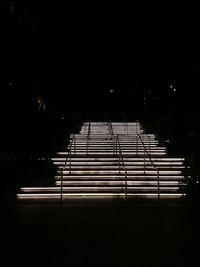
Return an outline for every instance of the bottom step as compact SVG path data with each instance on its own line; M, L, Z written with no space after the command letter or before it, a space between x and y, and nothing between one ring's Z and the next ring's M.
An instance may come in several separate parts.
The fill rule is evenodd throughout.
M125 199L125 194L123 193L103 193L99 194L95 193L88 193L83 194L75 193L73 194L63 194L62 198L63 200L76 199ZM61 195L59 194L55 194L51 193L53 194L18 194L17 197L18 200L32 200L36 201L47 200L61 200ZM159 194L155 193L141 193L131 194L131 193L127 195L128 200L129 199L142 198L153 198L157 199ZM171 193L167 194L165 193L161 193L159 197L163 199L172 198L180 198L184 196L186 195L182 193Z

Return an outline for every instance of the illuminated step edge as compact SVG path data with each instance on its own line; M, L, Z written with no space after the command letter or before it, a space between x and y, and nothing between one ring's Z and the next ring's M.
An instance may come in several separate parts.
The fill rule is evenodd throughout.
M82 140L76 140L78 139L74 140L72 144L82 145L86 145L101 146L106 146L116 144L116 140L97 140L88 139ZM141 142L140 140L132 140L128 141L124 140L119 140L121 145L124 146L132 145L133 146L143 146L143 143L146 147L148 145L153 146L157 146L161 143L154 141L145 141ZM163 145L162 145L163 147L165 146ZM72 140L71 141L72 143Z
M72 147L76 146L77 147L82 147L89 146L98 148L99 147L113 147L113 145L116 145L116 142L90 142L90 140L87 144L87 140L86 142L73 142ZM141 147L139 148L143 147L143 144L139 143L139 141L137 145L137 142L129 142L131 143L125 142L120 142L121 147L126 147L124 148L129 147ZM147 143L144 143L144 144L147 148L149 145L154 148L157 147L158 144L154 142L149 144L149 143L145 142Z
M67 170L71 169L72 170L84 170L82 171L89 170L96 170L94 171L103 170L119 170L119 164L114 165L100 166L99 165L95 166L85 165L79 166L68 163L66 166L63 164L65 167L64 169ZM183 166L159 166L158 170L160 171L169 170L183 170L186 168ZM144 165L142 166L130 166L126 165L126 167L127 171L132 170L144 170ZM153 165L146 165L145 167L145 171L155 169L151 166ZM58 170L63 169L63 168L63 166L57 166Z
M82 153L86 153L101 154L99 155L107 153L112 154L116 154L115 150L111 149L99 149L97 150L88 148L88 150L84 148L85 149L81 149L71 150L71 154L75 154L78 155ZM121 152L124 154L132 154L147 154L143 151L145 150L137 150L139 151L132 149L121 149ZM164 149L153 150L149 150L147 149L148 154L165 154L166 156L166 150ZM68 154L67 151L66 154ZM118 156L118 151L117 154Z
M88 143L95 144L103 144L108 145L106 144L116 143L116 139L110 138L78 138L76 137L73 142L74 143L76 142L78 144L84 144L88 142ZM142 142L140 138L124 139L120 139L119 137L119 142L122 144L135 144L135 146L138 142L138 145L143 143L147 145L148 144L154 144L158 145L160 143L156 140L152 139L142 139ZM72 137L70 140L72 141Z
M102 136L92 135L88 136L88 135L74 135L70 136L70 140L72 140L74 138L77 140L75 141L84 142L89 141L94 142L98 142L96 141L103 142L116 142L116 136L106 135ZM157 143L159 142L159 140L152 137L140 137L136 135L137 136L132 136L128 137L126 136L122 136L118 135L118 138L120 142L128 143L133 142L138 142L142 140L143 142Z
M119 152L115 150L112 148L106 148L99 149L83 148L82 149L76 148L71 150L71 154L80 155L78 154L85 153L89 153L98 154L102 155L106 153L112 154L116 154L119 155ZM143 149L137 149L139 150L133 149L123 149L122 147L121 152L124 154L144 154L142 155L146 154L147 151L149 155L150 154L162 154L166 155L166 149L146 149L146 151L145 153ZM62 155L68 154L68 152L61 152L59 152L64 154Z
M92 198L99 199L104 198L102 199L109 198L120 198L124 199L126 194L122 193L100 193L102 194L96 193L88 193L80 194L82 193L66 194L65 193L62 195L63 199L77 199ZM23 194L19 193L21 194L17 194L17 199L20 200L57 200L61 199L61 194L53 194L55 193L47 194ZM133 194L129 193L127 198L133 198L133 199L138 197L141 198L158 198L158 194L156 193L137 193ZM185 193L161 193L159 198L179 198L185 196Z
M114 133L114 136L116 136L116 135L123 138L131 138L140 136L146 138L155 138L157 137L153 134L147 134L143 132L138 133L136 132L128 132L127 134L127 131L123 131ZM113 136L112 133L111 133L106 130L107 131L98 132L98 133L93 131L91 132L90 130L90 136L94 137L97 136L99 137L104 136ZM76 136L84 137L88 136L88 132L82 133L81 132L76 134L75 133ZM73 136L74 134L72 134L70 135Z
M74 135L70 136L70 140L74 139L72 138L76 139L76 141L80 142L84 142L88 141L95 142L99 141L100 142L116 142L116 134L115 136L107 135L100 135L102 136L92 135L88 136L88 135ZM118 135L118 140L121 142L127 143L134 142L141 142L141 139L143 142L154 143L158 143L159 141L159 140L152 137L147 137L133 136L133 135L129 137L125 136L122 136Z
M88 147L86 146L93 148L101 148L99 147L106 148L116 146L116 144L115 142L111 143L95 142L73 142L72 145L72 147L76 147L81 148ZM120 146L124 148L130 148L128 147L135 148L143 148L143 144L135 142L125 143L120 142ZM145 148L149 148L155 149L159 147L167 149L166 148L165 146L158 145L160 144L153 142L155 143L144 143Z
M125 186L117 187L107 187L103 186L105 187L63 187L62 189L63 193L83 193L81 194L88 193L118 193L122 192L123 193L125 189ZM49 193L58 193L62 192L60 187L46 188L41 188L37 187L35 188L22 188L21 190L21 194L24 193L31 194L36 193L34 194ZM149 193L155 193L158 191L158 187L151 187L145 186L143 187L128 187L127 190L128 193L140 193L144 192ZM181 189L178 187L160 187L160 192L163 193L177 193Z
M85 140L79 141L81 140L74 140L73 143L71 139L70 144L71 142L72 146L82 147L87 146L87 145L93 147L110 147L115 145L119 142L115 142L115 140L104 140L106 141L100 140ZM144 141L143 143L139 140L134 140L132 141L119 141L120 145L123 147L129 147L127 146L134 147L143 147L143 145L148 148L149 147L155 148L160 147L166 148L167 147L159 143L154 141L152 142Z
M74 142L81 143L88 143L86 142L92 143L107 144L116 142L116 139L111 137L107 137L101 138L93 137L87 138L89 137L82 138L84 137L79 138L75 136L74 141ZM123 139L118 138L119 142L123 144L141 144L141 143L148 144L159 144L158 140L152 139L142 139L142 142L140 138L131 138L127 139L123 138ZM70 138L71 142L73 138Z
M119 164L117 161L113 162L79 162L71 160L69 163L69 159L66 163L66 159L63 161L54 161L53 164L58 166L59 167L63 168L63 165L69 166L70 165L77 166L77 167L81 166L84 167L88 166L92 167L105 166L103 167L115 166L119 166ZM168 163L169 162L163 163L156 162L158 163L154 163L154 165L160 168L164 167L164 168L168 167L179 168L185 168L185 167L182 162ZM124 162L127 168L128 167L136 167L143 166L144 168L144 162L140 161L142 162ZM146 162L146 167L152 167L152 165L150 162Z
M118 157L110 158L112 157L97 157L99 158L93 157L83 158L75 157L77 158L72 158L72 160L77 161L84 161L82 160L89 161L110 161L119 161ZM150 159L154 162L183 162L186 160L183 158L162 158L158 157L160 158L152 158ZM139 161L143 161L144 158L140 158L134 157L135 158L128 157L130 158L124 158L124 162L131 161L129 162ZM63 158L59 157L53 158L50 159L53 160L66 160L66 158L64 156ZM146 158L146 161L150 161L149 158Z
M114 141L116 140L116 136L118 136L119 140L119 141L128 142L134 141L138 140L139 141L154 142L159 142L157 141L159 140L154 137L141 136L135 135L136 136L132 135L128 136L129 135L113 135L115 136L105 134L103 135L92 135L92 134L88 136L86 133L86 135L80 134L82 135L70 135L70 139L76 138L76 140L81 141L89 140L92 141L98 141L96 140L103 141L109 141L113 140Z
M135 125L140 125L140 122L138 121L129 121L123 122L119 121L110 122L113 124L111 125L122 125L126 124ZM108 125L108 122L106 121L92 121L90 122L86 121L82 123L84 124L82 125L88 125L90 123L91 125L95 124L93 125Z
M78 190L88 190L92 191L101 190L107 190L111 191L118 190L124 190L125 186L125 184L124 183L121 187L120 185L118 186L114 185L110 186L100 185L102 186L74 186L62 187L63 190L73 191ZM34 192L38 192L45 191L50 192L48 191L57 192L61 190L61 187L59 186L55 186L53 187L27 187L21 188L21 192L25 193ZM144 184L141 188L141 186L134 187L132 186L128 186L127 190L136 190L134 191L141 190L156 190L158 189L157 185L151 185L150 187L148 183L146 186ZM171 187L163 186L161 184L160 190L179 190L179 186L169 186Z
M87 133L85 134L74 134L76 135L71 134L70 137L73 138L74 136L78 139L88 139L86 138L93 139L102 139L106 138L107 139L111 139L116 138L116 136L121 140L126 140L139 139L141 138L143 140L159 140L154 136L150 136L143 134L137 135L139 134L122 134L116 133L113 135L105 133L101 134L98 134L90 133L89 137Z
M91 136L88 140L88 138L77 138L77 136L74 140L74 142L82 144L82 143L84 144L88 142L88 143L95 144L99 143L100 144L108 144L116 142L116 139L108 138L91 138ZM119 139L120 143L123 144L142 144L140 143L149 144L154 144L158 145L160 143L156 140L152 139L142 139L142 143L140 138L133 138L131 139ZM72 140L72 139L73 138L69 139Z
M95 144L99 143L100 144L105 144L116 143L116 139L106 137L102 138L78 138L76 137L73 142L74 143L76 142L78 144L84 144L88 142L88 143ZM157 140L153 139L142 139L142 143L140 138L124 139L120 139L119 137L119 142L122 144L137 144L138 142L138 145L143 143L147 145L148 144L154 144L158 145L160 143ZM71 142L73 138L70 138Z
M93 151L95 152L88 151L88 152L89 154L98 155L102 155L109 154L111 155L115 153L112 150L111 152L105 151L105 153L99 152L97 152ZM125 152L127 151L123 152L123 156L126 155L142 155L145 153L141 152L135 152L137 151L133 152L132 151L130 152ZM162 151L158 152L152 152L152 151L148 153L151 155L166 155L166 152L163 151L162 153ZM79 152L81 151L77 152L76 151L76 156L77 154L79 155L86 154L87 152L87 151L83 152ZM61 155L66 155L69 153L67 152L59 152L56 154ZM73 155L73 152L72 153Z
M157 140L155 135L148 135L144 133L137 134L136 132L129 132L128 134L126 133L120 132L116 133L118 132L113 133L113 135L105 131L100 133L90 132L90 134L89 136L92 138L102 138L106 137L111 138L118 136L118 137L123 139L140 138L138 137L149 139L153 139ZM74 134L76 135L72 134L71 133L70 137L76 136L81 138L85 138L88 137L88 133L87 131L86 133Z
M86 174L88 175L63 175L63 180L73 181L78 180L85 180L89 181L94 180L103 180L101 181L110 180L124 180L125 178L125 176L121 174L122 175L112 175L114 174L108 175L101 175L103 174L97 175L90 175ZM144 173L140 174L136 176L137 175L132 175L128 174L127 179L130 180L139 181L146 180L144 181L150 180L148 181L156 180L157 182L157 175L144 175ZM172 181L170 180L180 181L185 180L185 177L181 175L175 175L177 176L171 175L173 176L160 175L159 178L161 182L161 180L166 181ZM61 175L57 175L56 177L55 175L55 180L59 180L61 179Z
M92 173L90 174L118 174L119 170L110 170L112 171L106 170L98 170L100 171L94 170L86 170L78 171L74 170L71 172L78 174L84 174L84 173L88 174ZM157 171L155 170L137 170L130 170L129 169L128 174L146 174L157 174ZM174 170L170 171L161 170L159 171L160 175L165 174L177 175L181 175L182 173L183 172ZM69 170L63 170L63 173L69 173ZM120 172L123 173L125 172L122 169Z
M52 163L59 169L63 169L64 166L67 170L67 168L71 168L73 169L78 168L76 169L81 169L81 168L85 170L86 169L107 169L105 168L112 169L119 169L119 165L116 161L116 163L99 164L95 164L83 163L82 166L79 162L78 164L75 162L70 162L68 161L65 165L65 162L58 162ZM166 169L170 170L174 169L181 170L185 169L184 165L169 165L165 164L161 165L157 164L153 164L160 170ZM138 164L126 164L125 162L126 169L136 169L143 168L144 170L144 163ZM150 169L154 168L150 163L146 163L148 164L145 164L145 168Z
M66 165L83 166L117 166L115 165L119 166L119 162L115 161L116 162L101 162L96 161L90 162L84 161L86 162L77 161L79 162L71 160L69 163L69 159L66 163L66 158L65 160L61 161L53 161L54 166L55 165L59 165L62 167L66 164ZM183 162L176 162L172 163L166 162L155 162L154 165L159 167L184 167L184 166ZM125 162L123 163L127 166L144 166L144 161L143 163L142 161L140 162ZM146 166L152 166L151 162L149 161L145 163Z
M71 146L73 148L87 148L85 147L96 149L98 150L100 148L111 148L116 147L116 143L112 142L114 143L93 143L89 142L83 143L75 143L73 142ZM125 143L121 143L120 141L120 147L126 149L130 148L133 149L143 149L144 145L147 150L147 148L154 149L161 148L166 149L166 147L162 146L157 146L159 145L155 143L149 144L147 143L143 145L141 143L137 145L137 143L129 143L131 144Z
M96 186L94 185L103 186L124 186L125 180L123 179L116 181L100 181L102 180L96 181L68 181L66 180L62 182L64 184L62 185L75 186ZM150 186L157 186L158 183L156 179L156 181L129 181L128 179L127 184L129 186L143 186L141 185ZM181 182L177 181L159 181L160 186L179 186ZM56 186L61 186L61 181L56 181Z
M116 153L115 152L115 147L103 147L95 148L91 147L87 146L89 147L73 147L72 149L72 153L75 149L76 151L76 153L85 151L100 152L105 152L103 151L107 152L108 151ZM131 148L129 147L127 148L121 147L121 151L124 152L122 151L131 152L142 152L145 150L142 147L138 148L139 149L135 148ZM146 151L154 152L161 151L166 151L166 148L156 147L154 148L146 148Z
M98 140L102 142L116 141L116 137L118 137L119 141L125 142L138 141L142 139L142 141L151 142L158 142L159 140L154 137L150 137L143 135L129 135L131 136L125 135L106 135L108 134L100 135L89 135L77 134L75 135L70 135L70 139L72 140L75 136L75 139L83 142L87 140L92 141L98 141Z
M137 124L139 125L131 123L116 123L112 122L112 124L111 124L113 129L119 129L124 128L122 129L126 128L125 129L128 127L137 129L141 128L141 125ZM90 125L90 127L93 128L98 128L96 129L101 128L99 129L106 128L107 128L111 125L109 124L99 124L91 122ZM88 127L89 125L90 124L84 124L83 127Z

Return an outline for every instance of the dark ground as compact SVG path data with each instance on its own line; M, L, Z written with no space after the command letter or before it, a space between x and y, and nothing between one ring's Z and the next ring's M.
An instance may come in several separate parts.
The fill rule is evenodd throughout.
M163 203L159 206L152 203L147 205L147 203L139 204L117 202L115 203L106 203L98 204L94 203L74 204L67 204L62 207L58 204L26 204L15 206L6 205L1 204L1 261L5 260L7 267L13 262L26 266L35 265L33 266L48 265L59 266L59 264L66 266L158 266L166 267L177 266L200 266L200 237L199 232L200 218L198 217L199 205L195 205L189 202L185 202L181 204L175 203Z

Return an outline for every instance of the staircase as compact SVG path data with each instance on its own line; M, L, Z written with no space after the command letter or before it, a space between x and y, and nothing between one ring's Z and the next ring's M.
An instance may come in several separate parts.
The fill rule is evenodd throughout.
M163 198L179 198L184 196L185 179L183 174L184 166L184 158L167 158L166 148L159 146L158 142L153 134L145 134L141 126L138 122L129 123L109 122L87 122L83 124L80 134L71 135L70 144L67 151L58 152L56 157L51 159L58 168L58 174L55 178L55 186L47 187L27 187L21 188L21 192L17 196L19 200L60 200L93 198L104 199L115 199L154 198L158 199Z

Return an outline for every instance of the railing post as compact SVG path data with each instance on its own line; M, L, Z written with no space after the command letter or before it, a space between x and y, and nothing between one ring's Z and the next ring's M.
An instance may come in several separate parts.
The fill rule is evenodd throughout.
M127 172L124 161L122 153L120 144L118 136L116 137L119 151L119 173L120 175L121 165L120 167L120 162L121 162L123 170L124 170L125 178L125 200L127 200Z
M108 124L109 129L109 133L111 136L112 143L113 149L113 156L115 156L115 139L113 130L112 123L110 120Z
M157 181L158 195L158 200L160 204L160 182L159 169L156 167L155 166L152 160L150 155L149 154L147 150L146 152L146 153L149 159L152 166L156 171L157 175ZM142 142L142 138L139 136L140 139L142 143L144 150L146 150L145 148L144 141L144 139ZM145 159L144 161L144 166L145 164ZM145 174L145 169L144 172Z
M66 154L66 159L63 167L61 171L61 176L60 187L61 185L60 194L60 199L62 205L63 199L63 174L65 167L66 169L67 163L67 162L70 156L69 167L69 174L71 174L71 159L72 145L75 139L75 135L73 135L73 137L69 145L69 150L67 156Z

